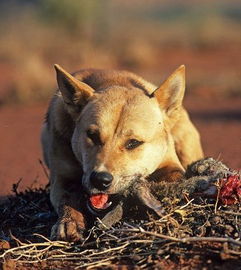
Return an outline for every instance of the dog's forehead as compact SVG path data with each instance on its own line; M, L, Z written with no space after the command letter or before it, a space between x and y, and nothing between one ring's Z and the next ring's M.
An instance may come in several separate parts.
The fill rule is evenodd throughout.
M117 130L119 128L120 132L124 133L128 136L134 131L138 133L140 129L142 133L146 131L150 136L153 130L154 133L156 127L161 124L163 120L163 116L158 104L155 98L151 98L141 91L141 90L120 88L116 87L118 88L113 88L100 94L88 105L86 109L85 114L89 119L85 124L95 124L100 127L102 131L105 130L109 132L113 129Z
M128 117L129 120L132 120L132 118L144 118L148 117L150 121L150 116L155 117L160 117L161 113L159 106L155 98L151 98L147 95L141 90L137 89L129 89L118 87L114 87L103 93L98 102L99 112L100 112L100 116L109 115L109 117L112 113L114 118L118 113L122 117Z

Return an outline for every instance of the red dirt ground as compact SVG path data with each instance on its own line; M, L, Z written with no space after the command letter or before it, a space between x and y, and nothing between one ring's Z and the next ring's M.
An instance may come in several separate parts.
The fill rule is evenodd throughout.
M47 106L47 104L37 104L39 105L18 106L8 107L4 106L0 108L0 140L1 144L0 163L0 194L5 195L11 193L12 184L17 182L22 179L19 186L22 189L33 185L46 184L48 181L38 160L42 157L40 146L39 137L41 126ZM241 167L241 98L235 98L215 100L210 97L206 98L194 97L188 96L185 101L186 106L190 112L192 119L198 128L201 134L205 155L220 159L230 167L236 169Z
M20 107L16 106L12 107L4 107L0 108L0 140L1 144L0 163L0 180L1 186L0 195L11 193L12 184L17 182L21 179L20 187L23 188L31 186L36 179L40 183L47 183L47 180L38 161L42 156L40 148L39 136L42 122L44 117L46 106L36 105L25 107Z

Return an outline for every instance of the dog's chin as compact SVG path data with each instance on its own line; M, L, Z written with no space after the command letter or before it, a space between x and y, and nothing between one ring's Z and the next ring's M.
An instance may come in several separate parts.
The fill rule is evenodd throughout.
M98 194L93 194L88 196L87 201L87 207L90 212L94 215L97 216L101 216L109 212L110 211L119 203L120 199L121 196L117 194L113 194L97 193Z

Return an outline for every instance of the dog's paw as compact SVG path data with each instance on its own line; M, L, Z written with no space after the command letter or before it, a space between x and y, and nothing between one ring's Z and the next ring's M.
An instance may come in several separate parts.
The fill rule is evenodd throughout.
M70 218L59 218L59 219L56 223L52 228L51 233L51 239L54 240L59 240L71 242L75 242L83 240L83 229L78 223L78 222Z

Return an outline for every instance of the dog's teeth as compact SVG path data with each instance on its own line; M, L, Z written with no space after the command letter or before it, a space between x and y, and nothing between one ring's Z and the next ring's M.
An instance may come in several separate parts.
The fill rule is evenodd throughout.
M112 201L110 201L106 203L104 207L104 209L106 209L112 205Z
M90 212L95 215L99 215L98 214L99 211L108 209L112 204L112 201L108 201L110 202L105 203L103 207L101 208L96 208L88 203L87 202L87 206Z

